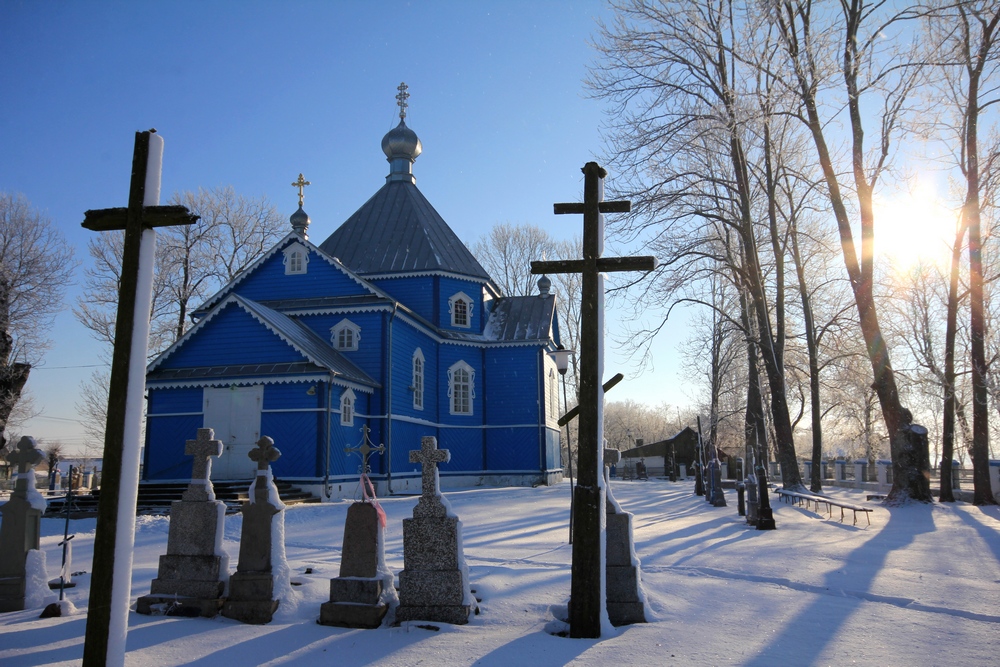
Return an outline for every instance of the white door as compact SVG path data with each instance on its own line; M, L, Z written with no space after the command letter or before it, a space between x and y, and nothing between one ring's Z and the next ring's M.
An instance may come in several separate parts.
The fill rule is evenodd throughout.
M256 464L247 456L260 437L260 431L263 385L250 387L205 388L203 398L204 427L214 429L216 439L223 441L224 447L221 457L213 462L211 478L216 480L231 479L251 479L255 474Z

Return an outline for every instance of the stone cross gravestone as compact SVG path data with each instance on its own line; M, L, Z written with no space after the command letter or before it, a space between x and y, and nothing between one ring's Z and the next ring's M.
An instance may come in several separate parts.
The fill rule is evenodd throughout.
M394 587L394 575L385 562L384 547L385 516L375 497L374 488L366 475L370 469L367 458L373 453L384 453L385 446L372 447L369 438L370 430L366 424L362 429L362 442L357 448L345 448L345 453L357 453L361 458L360 475L364 498L348 508L344 533L342 555L339 577L330 580L330 601L321 605L319 623L325 625L358 628L375 628L380 626L390 607L398 603Z
M222 454L223 442L214 438L213 428L199 428L196 439L186 441L185 452L194 457L192 479L181 500L172 502L166 555L160 555L157 578L152 580L149 595L138 598L136 608L137 613L149 614L160 612L169 615L215 617L223 605L224 578L228 572L229 557L222 549L222 541L225 504L216 499L210 479L211 459Z
M279 603L274 597L274 579L272 565L273 530L276 517L285 507L278 498L271 477L270 463L278 459L281 454L270 437L263 436L248 454L249 458L257 463L257 476L250 490L250 499L242 504L241 510L243 519L237 572L230 577L229 594L222 610L224 616L250 624L264 624L270 622Z
M616 500L611 489L609 471L611 465L615 465L621 460L621 453L618 449L604 448L605 477L607 490L606 522L606 601L609 620L615 626L645 622L644 596L640 584L640 564L634 552L632 536L632 514L624 511Z
M605 514L600 461L603 445L601 413L603 402L600 379L603 371L603 332L604 298L603 273L619 271L652 271L657 265L654 257L603 257L603 213L631 211L629 201L603 202L603 183L606 173L595 161L584 165L584 201L580 203L554 204L554 214L583 214L583 259L531 262L532 274L582 273L581 308L579 404L581 408L578 431L578 479L574 499L574 540L572 558L570 632L572 638L600 638L602 619L605 613L603 596L599 583L603 574L604 558L601 539Z
M721 461L717 458L713 458L709 464L709 473L711 480L711 485L710 502L715 507L725 507L727 504L722 486Z
M17 474L15 488L10 498L0 509L0 608L0 612L24 610L26 587L26 563L28 551L40 549L40 519L45 507L45 500L35 489L34 467L44 459L44 455L37 446L34 438L23 436L15 447L3 450L2 455L6 461L17 468Z
M410 451L410 462L422 464L422 494L413 511L413 517L403 520L404 569L400 573L399 606L396 611L396 622L423 620L460 624L466 624L474 602L469 586L467 569L462 551L461 524L457 517L450 512L439 490L437 463L450 461L450 451L437 449L436 437L422 437L421 450Z

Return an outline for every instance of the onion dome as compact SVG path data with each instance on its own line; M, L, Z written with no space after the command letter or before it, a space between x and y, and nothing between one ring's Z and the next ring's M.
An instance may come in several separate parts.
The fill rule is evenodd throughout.
M546 297L550 295L551 281L546 275L542 275L540 279L537 282L538 289L541 297Z
M408 181L415 184L415 179L412 174L412 164L422 151L422 144L414 131L407 126L405 122L408 95L406 83L401 83L398 88L399 92L396 97L400 110L400 121L398 125L387 133L382 140L381 146L390 164L390 173L387 177L387 181Z
M308 215L301 206L289 218L293 231L306 239L308 238L307 231L311 221Z

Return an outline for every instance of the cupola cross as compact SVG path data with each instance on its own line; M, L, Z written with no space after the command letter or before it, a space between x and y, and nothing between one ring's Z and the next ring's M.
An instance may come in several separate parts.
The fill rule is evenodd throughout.
M406 113L406 109L408 108L407 99L409 98L408 87L403 81L397 88L399 92L396 97L400 111L399 113L401 122L405 119Z
M299 173L297 181L293 182L291 185L298 188L299 208L302 208L304 201L304 187L311 185L311 182L305 180L302 173Z

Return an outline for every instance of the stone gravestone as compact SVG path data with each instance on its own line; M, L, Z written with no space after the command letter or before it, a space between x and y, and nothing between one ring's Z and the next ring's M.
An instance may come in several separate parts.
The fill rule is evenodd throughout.
M274 598L274 579L272 565L273 527L276 515L284 509L271 480L270 463L281 456L271 437L263 436L248 455L257 465L257 476L250 489L250 499L241 506L243 521L237 572L231 576L228 596L222 610L222 615L251 625L269 623L280 602Z
M2 453L4 459L13 466L17 466L16 486L10 498L0 509L0 602L0 612L18 611L25 609L26 581L27 572L26 563L29 551L40 549L40 519L45 507L45 501L35 488L34 467L44 459L44 455L37 447L34 438L23 436L15 448L6 449Z
M363 428L362 444L356 448L346 448L345 452L359 453L362 459L361 478L364 499L353 504L348 509L345 525L341 563L339 576L330 582L330 601L321 605L319 623L323 625L357 628L376 628L380 626L390 607L397 602L393 585L394 575L385 562L384 545L385 515L375 498L374 489L367 475L369 471L368 458L372 452L384 453L385 446L372 447L368 438L369 429L366 424Z
M725 507L727 504L722 486L721 461L717 458L713 458L709 464L709 473L711 480L709 499L711 503L714 507Z
M414 509L412 518L403 520L404 569L400 573L399 607L396 612L396 622L422 620L461 624L467 623L473 601L462 551L461 525L457 517L451 513L439 489L437 463L450 461L450 451L437 449L437 439L431 436L422 437L421 450L410 451L410 463L422 463L422 495Z
M214 431L210 428L199 428L196 440L186 440L185 453L194 456L192 478L180 501L173 501L171 506L167 553L159 558L158 577L152 581L149 595L138 598L135 609L138 613L149 614L161 611L169 615L215 617L223 605L224 578L228 571L229 558L222 549L223 524L226 504L217 500L210 479L212 457L219 457L224 449L222 441L214 439Z
M615 626L646 622L644 606L644 596L640 588L639 562L634 552L632 537L632 514L624 511L611 493L609 468L620 460L620 451L612 448L604 448L605 484L607 490L606 521L606 601L609 620Z

